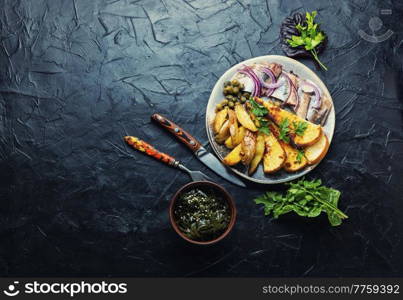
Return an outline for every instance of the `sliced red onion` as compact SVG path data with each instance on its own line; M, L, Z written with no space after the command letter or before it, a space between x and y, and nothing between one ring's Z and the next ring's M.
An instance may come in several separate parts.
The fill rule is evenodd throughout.
M252 95L253 97L258 96L258 98L261 94L261 83L258 77L255 73L252 68L248 66L244 66L244 68L238 71L241 73L251 78L254 84L254 92L253 90Z
M263 73L264 73L271 79L271 83L266 83L262 78L261 83L265 88L267 88L266 96L269 97L272 95L275 90L283 84L283 82L277 81L273 71L265 67L264 67L261 69Z
M318 109L320 108L322 103L321 102L321 95L320 88L314 83L310 81L306 80L305 79L304 84L305 84L312 88L314 90L315 96L312 106L314 109Z
M298 108L299 104L299 97L297 89L289 76L284 72L282 74L284 75L287 80L288 83L290 87L290 92L286 101L284 101L283 105L287 104L288 99L291 97L292 93L293 89L294 90L296 97L296 102L297 102L294 108L295 111Z

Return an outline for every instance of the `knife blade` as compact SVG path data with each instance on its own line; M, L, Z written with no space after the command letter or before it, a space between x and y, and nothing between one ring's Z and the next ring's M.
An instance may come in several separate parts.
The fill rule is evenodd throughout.
M247 187L244 183L234 175L233 175L229 169L225 167L219 159L209 152L202 146L200 142L196 140L193 136L168 119L158 114L152 114L151 119L155 121L164 128L166 129L176 137L190 149L200 161L213 171L218 175L230 182L234 184L243 187Z

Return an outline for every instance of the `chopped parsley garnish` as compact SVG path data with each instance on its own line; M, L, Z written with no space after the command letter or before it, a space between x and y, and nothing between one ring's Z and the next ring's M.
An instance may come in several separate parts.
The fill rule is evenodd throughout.
M268 110L262 105L258 104L255 100L251 98L249 100L252 106L251 112L257 117L262 117L268 114Z
M299 136L303 136L306 129L307 129L308 125L306 122L300 121L302 122L293 122L293 125L295 134Z
M298 150L297 156L296 157L296 161L299 163L301 163L302 159L304 155L304 152L302 150Z
M279 139L287 143L291 142L290 141L290 139L288 135L289 131L290 131L289 126L290 124L288 118L286 118L282 120L279 125L280 132L279 133Z
M268 110L262 105L258 104L252 97L249 101L252 107L251 110L252 113L256 118L259 122L258 130L262 133L268 135L270 134L269 123L269 121L264 117L268 114Z

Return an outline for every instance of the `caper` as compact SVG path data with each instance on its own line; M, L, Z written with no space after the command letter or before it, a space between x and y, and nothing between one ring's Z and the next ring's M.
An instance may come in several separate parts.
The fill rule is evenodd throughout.
M237 80L235 79L231 81L231 84L234 86L239 86L240 82Z
M231 86L229 86L225 88L227 90L228 94L233 94L233 87Z
M223 107L222 104L217 104L216 107L217 110L222 110Z
M234 97L232 95L228 95L225 97L228 101L232 101Z
M245 97L248 99L250 98L250 93L248 92L244 92L243 95Z
M221 105L224 106L226 106L228 104L228 100L226 99L225 99L221 101Z
M233 108L235 105L233 101L229 101L228 106L231 108Z
M240 99L241 102L244 103L248 100L247 99L245 96L242 96Z
M224 81L224 87L230 86L231 84L231 82L230 81L226 81L225 83Z
M232 89L232 93L233 95L237 95L239 92L239 87L233 87Z

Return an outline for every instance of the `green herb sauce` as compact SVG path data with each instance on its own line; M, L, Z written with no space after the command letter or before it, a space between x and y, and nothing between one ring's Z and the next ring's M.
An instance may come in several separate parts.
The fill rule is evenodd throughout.
M180 230L189 238L196 241L210 241L220 236L227 228L231 218L228 204L225 200L212 190L207 188L197 188L183 193L176 202L174 209L174 219Z

